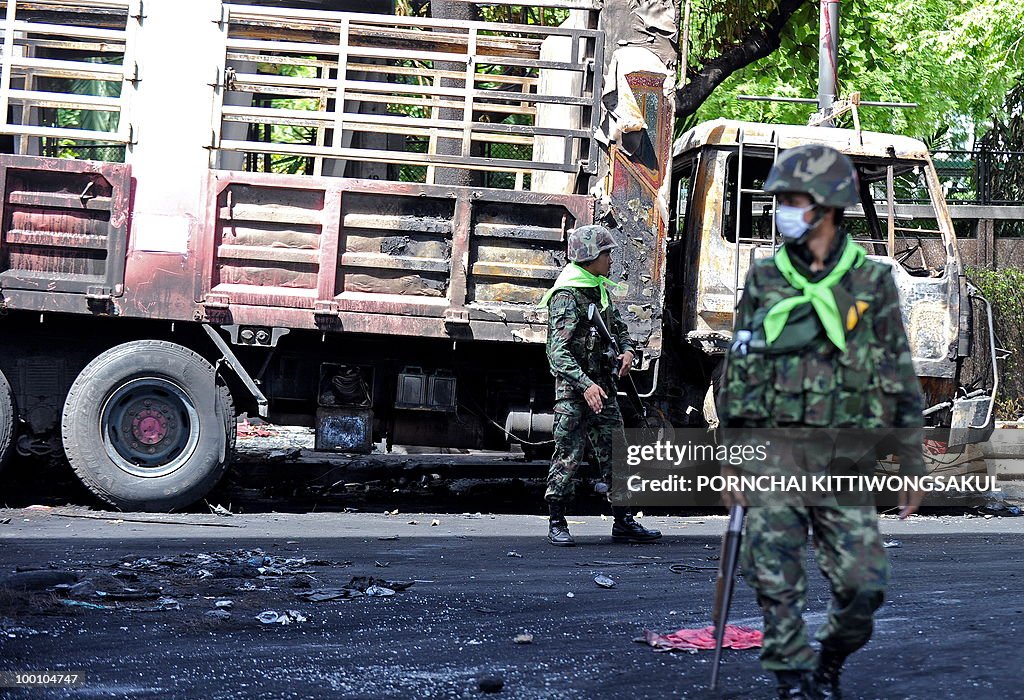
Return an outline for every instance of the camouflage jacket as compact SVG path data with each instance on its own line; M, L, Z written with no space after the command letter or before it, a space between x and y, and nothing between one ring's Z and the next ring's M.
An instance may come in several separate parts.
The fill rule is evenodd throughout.
M612 374L618 369L611 366L605 354L605 343L592 328L587 318L588 307L592 303L600 304L600 294L597 288L568 288L558 290L550 299L548 307L548 328L546 350L551 372L556 379L556 399L568 398L575 393L580 394L596 382L612 397L615 390ZM635 346L628 334L627 328L614 304L610 303L604 314L605 325L616 339L622 352L635 351Z
M888 265L869 260L847 272L834 290L837 300L845 296L854 310L841 308L846 328L847 351L841 353L825 336L824 329L813 313L806 313L803 323L817 324L817 333L811 332L802 347L773 352L771 347L738 352L735 345L729 353L718 403L719 414L724 426L775 427L782 425L857 429L906 428L905 435L918 436L923 422L923 402L901 313L898 293ZM771 259L756 261L748 274L734 327L764 336L758 326L768 308L795 293ZM806 259L798 255L790 255L797 269L814 282L824 277L838 260L835 245L823 272L811 273ZM903 473L921 473L923 469L919 439L915 447L900 452Z

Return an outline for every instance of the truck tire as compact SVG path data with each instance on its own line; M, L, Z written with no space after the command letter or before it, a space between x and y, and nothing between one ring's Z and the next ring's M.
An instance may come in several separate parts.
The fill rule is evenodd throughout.
M67 459L82 482L98 497L122 510L169 511L190 505L207 494L223 476L233 456L235 441L235 414L229 390L218 382L214 368L201 356L181 346L164 341L144 340L121 344L99 355L82 370L69 391L62 415L62 433Z
M0 370L0 468L2 468L12 453L15 442L17 419L12 389L5 375Z

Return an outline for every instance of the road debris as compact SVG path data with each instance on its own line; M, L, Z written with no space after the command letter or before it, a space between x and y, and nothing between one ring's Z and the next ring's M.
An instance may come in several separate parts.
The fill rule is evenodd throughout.
M657 651L690 650L713 650L715 646L715 630L713 626L698 629L680 629L665 636L649 630L644 630L644 636L633 640L640 643L646 643ZM732 625L726 625L722 647L738 650L760 648L763 642L763 633L758 630Z
M375 560L375 567L380 568L386 568L390 566L390 562L388 561L383 562Z
M883 548L901 548L902 546L901 541L897 540L884 540L883 543Z
M228 508L226 508L219 504L215 506L211 504L207 503L211 513L219 516L223 516L227 517L234 516L234 513Z
M90 580L85 580L69 586L66 591L69 597L74 598L86 598L95 596L98 593L94 583Z
M335 588L323 588L295 593L296 597L312 602L323 602L333 600L356 598L364 596L373 597L392 597L396 592L405 590L413 585L414 581L394 581L365 576L353 576L348 584Z
M365 590L365 596L376 597L389 597L395 595L395 590L384 586L372 585Z
M314 573L309 567L322 566L338 567L351 564L351 562L334 562L303 557L291 557L271 556L261 549L246 550L241 549L210 553L186 553L158 559L143 558L123 560L116 566L120 569L138 572L170 573L181 572L188 578L204 579L209 578L257 578L263 576L279 577Z
M237 438L273 437L275 433L268 425L255 425L247 421L243 421L238 423L236 431Z
M204 613L205 618L221 621L231 619L232 615L229 611L222 609L214 609L216 610L211 610Z
M594 582L597 586L602 588L609 589L615 588L617 585L616 581L615 581L609 577L602 574L595 577Z
M504 686L504 680L502 676L495 674L483 674L478 679L478 688L485 693L497 693L501 692Z
M441 525L440 524L440 521L437 519L433 519L430 524L432 527Z
M522 555L516 551L509 551L506 555L506 557L515 558L522 558Z
M674 563L669 566L669 570L673 573L680 574L684 572L709 571L717 571L718 567L710 566L702 566L684 563Z
M46 507L51 515L58 517L95 520L117 523L129 522L136 523L171 525L180 525L206 527L242 528L246 525L217 522L206 522L192 519L180 518L175 519L161 518L122 517L118 515L115 519L108 515L54 511L51 507Z
M29 637L39 635L45 635L49 634L48 632L36 630L31 628L19 626L6 628L0 627L0 637L14 639L21 637Z
M230 600L219 600L214 603L216 608L224 609L228 610L234 607L234 601Z
M62 584L69 585L77 583L79 579L78 573L58 570L33 570L31 571L17 572L0 579L0 589L27 591L43 591Z
M68 599L61 600L61 604L70 607L77 607L101 610L110 610L115 609L114 606L105 605L84 601Z
M109 592L100 590L95 591L96 597L117 601L129 601L148 600L162 598L161 593L161 589L145 591L145 590L127 588L119 591L113 591Z
M7 517L9 518L6 518L0 519L0 524L4 524L4 525L12 523L11 522L11 518Z
M1006 503L1004 500L993 500L978 509L987 519L993 516L1004 517L1018 517L1022 515L1022 510L1020 506Z
M567 592L566 597L569 598L574 598L575 596L576 595L572 592Z
M275 611L269 610L261 613L255 617L263 624L278 624L285 625L306 622L307 618L301 613L295 610L288 610L279 614Z
M523 633L516 635L513 639L514 644L532 644L534 640L533 634L527 633Z

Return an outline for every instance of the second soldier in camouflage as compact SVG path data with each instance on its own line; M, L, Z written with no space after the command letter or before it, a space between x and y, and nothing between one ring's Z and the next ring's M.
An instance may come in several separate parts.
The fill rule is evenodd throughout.
M555 450L548 476L545 497L549 507L549 543L558 546L571 546L575 544L565 519L565 508L573 496L577 470L584 460L588 447L605 484L612 484L612 447L616 436L623 442L623 420L616 398L616 377L626 376L635 355L635 347L617 310L610 300L608 290L618 286L608 279L611 265L611 250L617 246L612 233L603 226L592 225L577 228L569 235L568 246L569 263L541 302L548 310L547 356L555 381L554 434ZM612 535L616 542L647 542L660 538L662 533L643 528L626 508L615 507ZM604 342L588 321L588 308L593 303L600 309L607 327L623 352L611 363Z

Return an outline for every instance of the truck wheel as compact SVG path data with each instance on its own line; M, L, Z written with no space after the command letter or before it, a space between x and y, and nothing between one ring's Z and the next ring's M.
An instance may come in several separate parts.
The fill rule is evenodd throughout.
M228 389L218 383L214 369L203 357L181 346L164 341L144 340L121 344L99 355L82 370L70 389L63 411L62 430L65 452L76 474L95 495L122 510L168 511L186 506L205 496L223 475L232 457L235 440L235 420L233 403Z
M15 438L17 419L12 390L8 381L4 374L0 370L0 469L6 463L13 449Z

